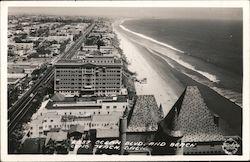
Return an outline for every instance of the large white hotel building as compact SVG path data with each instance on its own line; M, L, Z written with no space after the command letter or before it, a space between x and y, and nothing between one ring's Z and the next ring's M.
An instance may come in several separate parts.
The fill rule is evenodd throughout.
M81 60L66 60L56 63L55 68L55 78L54 89L55 93L60 93L67 97L79 96L80 97L93 95L100 96L120 95L122 92L122 69L123 71L122 61L118 58L117 58L112 55L108 56L98 55L90 55Z

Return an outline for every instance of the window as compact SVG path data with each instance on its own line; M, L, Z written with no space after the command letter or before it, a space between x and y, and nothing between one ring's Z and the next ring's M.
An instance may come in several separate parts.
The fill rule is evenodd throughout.
M109 107L111 106L106 106L107 109L111 108Z
M49 129L50 128L53 126L49 125Z
M40 130L44 128L42 127L41 125L39 128Z
M109 111L106 113L109 114Z
M32 128L34 127L30 127L30 130L34 129Z
M49 120L52 122L53 122L53 120Z
M117 108L117 106L113 106L113 108Z

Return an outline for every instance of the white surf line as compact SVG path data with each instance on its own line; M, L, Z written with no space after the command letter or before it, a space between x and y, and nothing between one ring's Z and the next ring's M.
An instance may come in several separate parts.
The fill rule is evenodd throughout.
M239 100L235 98L240 98L238 97L242 98L240 93L229 90L224 89L216 87L210 86L204 83L200 82L197 78L197 77L187 73L183 72L181 72L195 81L204 85L208 87L223 97L227 99L236 104L242 108L242 103L237 101ZM229 94L231 95L228 95Z
M228 90L220 88L213 86L209 86L209 84L204 83L200 81L199 80L196 76L192 75L182 71L182 73L189 77L195 81L204 85L208 87L223 97L227 99L236 104L242 108L242 102L238 102L238 99L235 98L238 98L236 97L241 98L240 100L242 100L242 98L240 93L232 91L233 90ZM158 54L152 50L148 48L146 48L149 52L153 53L153 54L158 56L168 63L171 67L174 67L167 59L162 56ZM231 95L228 95L229 94Z
M195 67L191 65L188 63L187 63L180 59L180 57L178 55L174 54L168 55L170 54L164 54L165 56L170 58L179 64L185 67L186 68L196 72L200 74L209 80L216 83L219 83L220 81L215 75L211 74L210 73L195 69ZM135 41L136 40L130 39L133 41L138 44L142 45L145 48L150 52L155 55L159 56L160 57L169 63L169 61L168 61L163 57L157 53L153 50L149 48L144 46L144 45L140 43ZM171 65L169 64L170 66L174 66L171 64ZM159 53L161 53L160 51Z
M149 40L153 42L161 45L171 49L177 51L181 53L184 53L184 51L182 51L172 46L165 43L161 42L149 37L139 33L132 31L128 29L122 25L119 25L122 29L126 31L136 35L145 39Z
M220 81L216 76L207 72L195 69L195 67L191 65L190 64L185 62L182 60L181 60L179 56L175 55L175 57L167 56L167 55L165 56L169 57L180 64L181 65L189 69L197 72L205 77L211 81L217 83L221 82ZM158 41L146 36L139 33L134 32L128 29L121 25L120 26L121 28L126 31L136 35L145 39L149 40L153 42L161 45L174 50L179 52L184 53L184 52L171 46L164 43ZM141 45L142 45L149 50L149 49L142 44L139 43L140 42L135 42L140 44ZM152 53L154 52L149 51ZM156 54L155 51L154 53ZM158 53L157 55L159 56Z

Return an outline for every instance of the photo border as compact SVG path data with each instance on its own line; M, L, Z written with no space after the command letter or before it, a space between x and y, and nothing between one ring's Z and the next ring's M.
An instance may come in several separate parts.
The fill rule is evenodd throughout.
M1 97L0 101L1 105L1 117L1 161L77 161L120 161L118 160L127 161L157 161L196 160L202 161L213 160L249 160L249 132L249 101L250 95L249 81L250 68L249 63L250 59L249 54L249 1L60 1L62 2L54 1L1 1L1 58L1 74ZM49 155L36 155L32 154L28 155L8 155L7 143L8 141L6 132L8 132L7 127L7 78L7 30L8 8L11 7L146 7L168 7L205 8L211 7L216 8L242 8L243 12L243 89L243 104L242 113L243 117L242 124L242 140L243 146L242 151L242 155L238 156L238 155L231 156L227 155L197 155L193 156L189 155L160 156L130 155L126 156L120 155L56 155L53 156Z

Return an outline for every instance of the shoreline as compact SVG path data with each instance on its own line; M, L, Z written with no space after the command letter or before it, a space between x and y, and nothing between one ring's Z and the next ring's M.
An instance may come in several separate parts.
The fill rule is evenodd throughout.
M194 75L189 75L191 74L186 73L187 76L192 78L193 79L197 82L206 85L208 85L208 89L209 88L225 98L236 104L242 108L243 104L242 99L243 101L242 95L232 87L225 87L222 85L227 84L233 85L227 81L230 79L230 76L226 76L222 76L225 73L218 69L213 69L211 73L200 69L199 66L205 66L203 68L207 69L210 67L205 63L201 64L196 62L198 65L194 66L188 62L185 61L184 55L180 55L184 51L178 51L180 50L172 46L156 40L147 36L130 30L123 26L122 23L128 19L125 19L117 21L113 24L119 28L124 31L126 36L128 32L128 38L131 34L134 40L135 37L135 43L141 45L145 47L153 54L157 53L159 52L160 53L155 55L161 55L162 59L164 59L172 68L176 68L170 63L173 61L177 63L178 65L183 67L198 74L207 79L209 80L207 81L200 79ZM167 58L170 58L171 61L168 61ZM223 78L222 80L220 80L220 77L224 77ZM150 50L155 50L155 52L153 52ZM237 80L233 80L234 83ZM207 83L207 82L212 82L208 84ZM234 76L231 76L232 77L234 78Z
M190 85L194 85L198 87L211 113L215 113L219 115L221 119L221 123L225 123L222 126L226 135L235 135L235 132L241 136L241 131L242 113L242 107L234 103L227 98L221 95L212 89L204 85L189 77L177 69L172 66L171 64L167 64L166 60L161 57L162 56L152 54L144 44L140 42L133 39L133 34L132 36L128 34L120 28L118 26L115 31L116 32L121 43L121 47L124 51L124 53L128 58L139 57L133 54L136 54L143 58L137 58L131 61L131 65L137 61L140 62L144 62L148 63L142 67L147 67L153 68L153 70L160 78L160 82L155 84L151 84L152 88L151 94L155 95L157 102L166 100L166 102L163 106L165 116L174 103L179 97L182 91L186 86ZM177 82L172 85L170 80ZM135 72L143 73L144 72L139 70ZM158 80L154 75L153 79ZM132 53L129 53L129 48ZM171 52L170 50L165 52ZM165 92L161 93L161 92L165 90ZM159 95L160 93L164 95ZM154 43L151 44L154 46ZM166 89L162 89L166 87ZM171 100L170 102L167 100ZM232 132L231 127L233 130Z
M159 73L157 69L157 67L153 67L153 63L150 62L148 58L145 58L143 54L145 54L146 50L140 47L123 34L119 29L118 23L116 22L113 26L114 30L117 35L117 36L120 41L120 46L124 53L130 63L131 64L127 68L132 71L137 73L137 77L140 78L147 78L147 84L141 84L136 82L135 85L137 95L145 95L152 94L155 96L158 106L161 104L163 108L164 116L167 115L167 114L177 100L179 96L182 92L183 87L176 87L179 85L173 85L168 84L168 81L173 80L171 76L163 78Z

